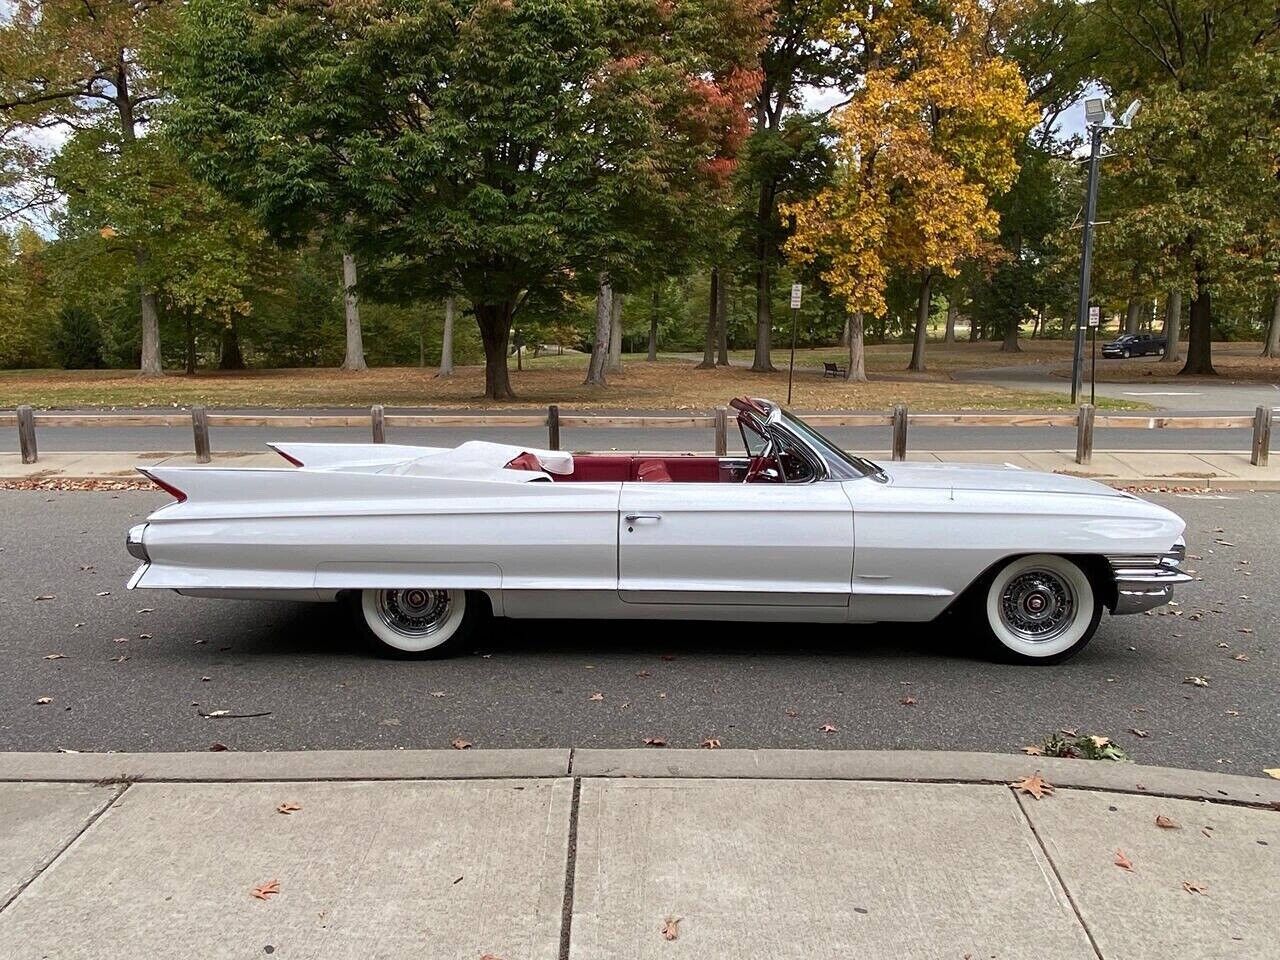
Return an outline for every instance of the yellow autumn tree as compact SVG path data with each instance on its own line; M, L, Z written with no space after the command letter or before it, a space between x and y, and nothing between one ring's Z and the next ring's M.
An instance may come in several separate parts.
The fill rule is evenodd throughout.
M849 378L865 379L861 357L862 313L882 314L888 273L893 269L920 278L914 349L909 369L922 371L932 283L937 276L954 276L965 261L991 255L1000 220L990 201L1011 186L1017 174L1016 148L1039 118L1015 64L997 54L994 41L1000 30L989 9L976 0L900 0L846 11L830 25L831 41L864 61L863 83L832 119L837 133L835 174L830 184L812 198L786 207L784 213L794 218L795 230L785 249L793 262L814 267L846 305L851 318Z

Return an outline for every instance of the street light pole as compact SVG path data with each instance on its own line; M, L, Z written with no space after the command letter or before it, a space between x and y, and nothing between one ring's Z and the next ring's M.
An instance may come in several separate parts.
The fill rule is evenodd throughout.
M1091 289L1091 271L1093 248L1093 232L1097 201L1099 173L1099 162L1103 131L1102 124L1094 124L1091 129L1091 148L1083 235L1079 299L1075 337L1071 398L1072 405L1077 405L1082 384L1084 345Z

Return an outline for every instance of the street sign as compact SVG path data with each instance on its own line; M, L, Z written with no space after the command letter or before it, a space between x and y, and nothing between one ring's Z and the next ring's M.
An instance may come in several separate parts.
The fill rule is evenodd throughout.
M796 310L800 309L802 297L802 283L794 283L791 289L791 294L790 305L791 309Z
M1088 326L1092 328L1097 328L1100 324L1100 307L1096 306L1091 306L1089 309L1088 320Z

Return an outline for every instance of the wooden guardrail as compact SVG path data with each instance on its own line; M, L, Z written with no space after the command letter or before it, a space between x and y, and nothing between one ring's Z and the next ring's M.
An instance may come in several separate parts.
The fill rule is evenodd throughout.
M191 427L197 463L211 461L210 429L222 427L327 428L368 428L374 443L385 443L387 428L492 427L546 428L549 449L560 449L563 428L660 428L713 429L716 455L726 454L729 422L737 416L723 406L710 415L624 416L563 413L557 405L551 405L545 414L387 414L381 405L372 407L369 414L220 414L195 406L185 413L139 414L39 413L24 404L11 413L0 412L0 427L17 427L23 464L35 464L38 459L36 428L85 427ZM1076 463L1087 464L1092 461L1094 429L1209 429L1252 428L1250 463L1261 467L1268 464L1273 417L1272 408L1259 406L1252 416L1212 416L1097 414L1093 406L1085 403L1074 413L1018 414L978 413L910 413L906 405L899 404L889 413L812 414L804 419L817 428L891 426L893 460L906 459L908 427L994 426L1011 427L1074 427L1076 431Z

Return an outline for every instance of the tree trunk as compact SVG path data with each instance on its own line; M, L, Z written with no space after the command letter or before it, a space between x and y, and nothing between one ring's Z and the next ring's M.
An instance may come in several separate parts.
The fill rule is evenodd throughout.
M755 251L756 319L756 340L751 370L755 372L774 372L775 368L771 361L771 286L769 237L773 235L776 205L776 186L771 180L761 183L757 212Z
M1168 292L1166 307L1166 316L1164 326L1164 334L1166 341L1166 351L1160 362L1165 363L1177 362L1180 358L1181 308L1182 294L1180 289L1175 288Z
M440 363L436 377L448 377L454 374L454 350L453 346L456 303L456 298L451 296L445 300Z
M610 322L610 333L608 367L608 373L621 372L622 368L621 356L622 340L622 312L624 295L615 291L611 299Z
M601 273L598 278L598 287L596 307L596 323L595 334L585 383L590 385L605 386L607 382L607 365L612 321L612 291L606 274Z
M958 316L958 307L953 298L949 297L947 310L944 343L948 344L952 344L956 342L955 328Z
M1280 289L1278 289L1273 297L1272 314L1264 347L1261 356L1268 358L1280 358Z
M652 293L652 310L650 322L647 359L651 362L657 361L657 349L660 297L660 286L655 282Z
M245 365L238 334L238 321L233 319L222 329L220 347L219 370L243 370Z
M513 300L494 304L473 303L485 355L485 399L508 400L515 398L510 384L507 364L511 326L515 305Z
M140 296L141 328L141 349L140 376L162 376L163 372L160 350L159 317L157 296L154 291L149 289L144 276L148 261L148 253L144 250L138 250L135 255L135 261L142 279L142 290Z
M715 367L715 354L717 343L717 335L718 299L720 291L719 276L719 268L713 265L710 278L708 314L704 346L704 354L702 360L696 369L710 369Z
M717 277L718 289L716 299L717 357L716 362L717 366L729 366L727 343L728 285L728 276L726 271L720 270Z
M1015 318L1010 317L1005 328L1003 341L1001 349L1002 352L1022 352L1018 342L1020 327L1019 321Z
M856 311L846 322L848 352L846 372L846 379L850 381L866 382L867 378L865 368L864 316L862 311Z
M1201 271L1197 270L1196 294L1190 308L1189 337L1186 361L1180 375L1216 375L1211 356L1212 319L1210 294L1203 284Z
M924 270L921 276L913 348L908 370L918 372L925 372L925 349L927 338L927 330L931 304L931 291L932 275L930 270Z
M970 343L978 341L980 337L980 325L975 317L971 316L969 322L969 332L968 339Z
M1124 331L1125 334L1135 334L1139 332L1142 310L1142 303L1141 299L1135 296L1128 298Z
M351 371L363 371L367 369L362 343L362 335L358 299L355 289L357 282L357 269L353 254L343 252L342 257L343 281L343 295L346 326L346 350L341 369Z
M194 329L194 324L191 314L187 312L185 318L185 373L194 377L197 371L196 343Z

